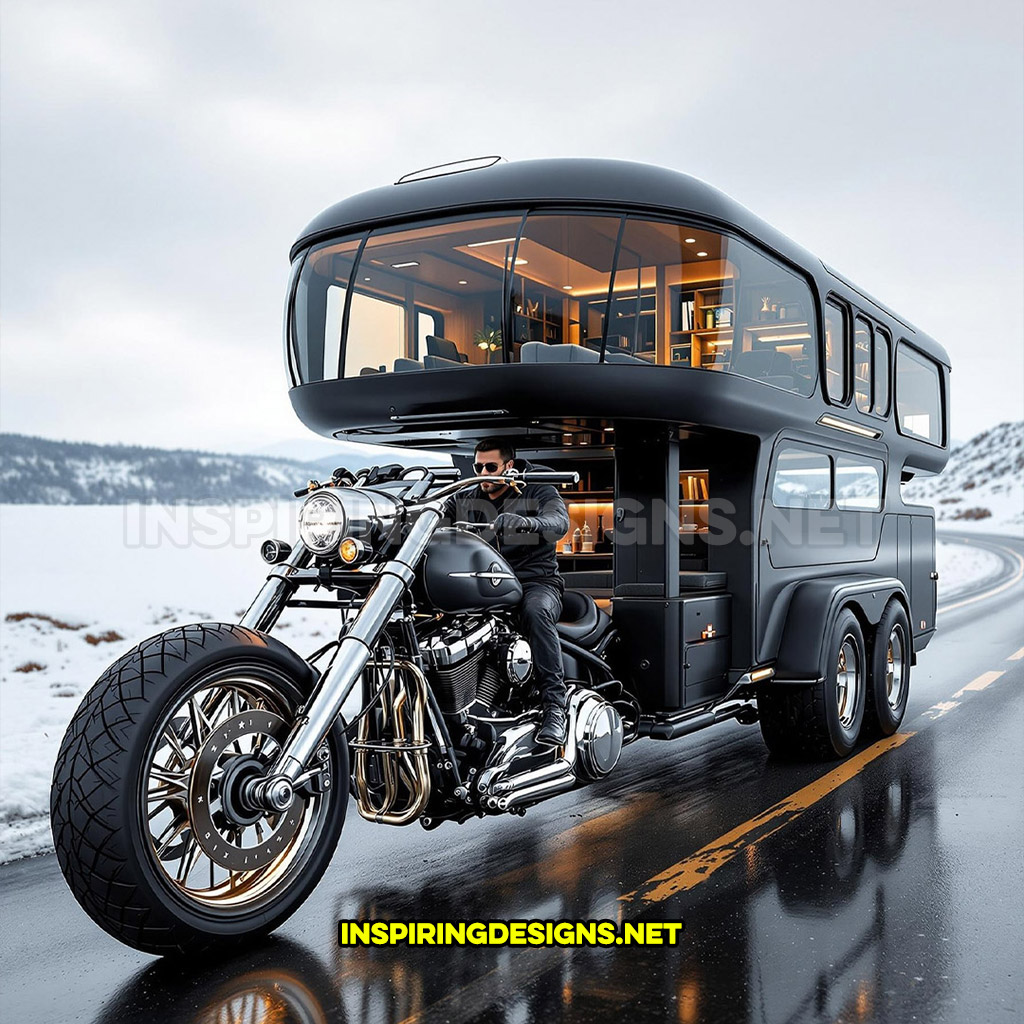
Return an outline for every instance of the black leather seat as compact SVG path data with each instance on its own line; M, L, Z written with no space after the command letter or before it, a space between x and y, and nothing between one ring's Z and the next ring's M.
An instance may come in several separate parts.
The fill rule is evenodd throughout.
M611 618L597 606L593 598L577 591L566 590L563 596L561 620L555 625L560 636L572 643L586 647L600 639L611 625Z

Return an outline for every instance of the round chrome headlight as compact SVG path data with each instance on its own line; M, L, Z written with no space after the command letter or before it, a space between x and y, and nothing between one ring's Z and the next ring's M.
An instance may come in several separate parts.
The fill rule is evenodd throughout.
M304 545L316 555L325 555L335 553L345 533L347 519L343 503L335 493L325 490L316 492L307 498L300 509L298 519L299 535Z

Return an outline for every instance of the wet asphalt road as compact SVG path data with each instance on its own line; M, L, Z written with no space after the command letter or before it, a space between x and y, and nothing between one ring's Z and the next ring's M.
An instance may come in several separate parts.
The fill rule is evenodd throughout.
M51 855L1 868L2 1021L175 1022L488 1021L517 1024L563 1020L784 1021L989 1021L1021 1019L1024 985L1020 959L1024 903L1024 657L1012 658L1024 646L1024 542L1010 538L970 539L1002 557L1001 574L965 592L940 599L939 632L914 671L909 709L898 739L866 749L841 765L788 765L769 760L757 728L728 723L671 743L634 743L610 780L532 808L525 818L498 818L441 827L437 832L369 825L352 812L332 866L309 901L271 940L228 961L187 968L123 948L92 924L73 901ZM678 947L509 950L447 947L339 949L335 940L339 918L455 919L608 918L686 921Z

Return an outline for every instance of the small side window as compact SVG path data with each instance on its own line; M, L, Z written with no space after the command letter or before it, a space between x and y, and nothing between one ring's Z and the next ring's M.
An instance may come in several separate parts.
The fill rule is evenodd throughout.
M781 450L777 459L772 489L772 501L775 506L781 508L826 509L831 504L831 459L826 455L794 447L788 447Z
M890 378L891 366L891 341L887 332L882 328L876 328L874 332L874 366L873 370L874 394L874 401L873 410L876 415L887 416L889 411Z
M837 508L844 510L877 511L881 510L882 481L883 466L874 460L847 456L837 456L835 462L835 491Z
M847 398L848 390L847 386L848 344L847 315L845 309L830 301L825 304L825 364L828 398L835 403L844 403Z
M859 411L869 413L872 408L872 375L873 341L871 324L858 316L855 321L854 342L854 374L856 406Z

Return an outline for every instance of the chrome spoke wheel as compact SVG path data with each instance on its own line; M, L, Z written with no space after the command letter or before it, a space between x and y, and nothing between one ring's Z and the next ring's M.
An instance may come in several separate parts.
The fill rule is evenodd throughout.
M906 641L902 627L897 623L891 630L888 637L886 661L886 694L889 707L894 711L898 709L902 701L906 672Z
M845 729L850 729L855 721L862 682L862 670L856 640L851 634L847 634L840 645L836 673L836 699L840 725Z
M291 807L281 814L247 807L241 797L245 782L262 774L282 748L293 715L289 700L268 680L236 671L202 681L165 717L148 750L141 790L142 814L152 859L167 886L180 897L215 912L234 913L263 906L296 877L321 831L328 807L328 793L297 794ZM330 765L324 759L322 771L330 773Z

